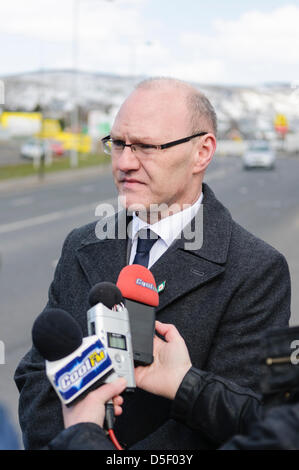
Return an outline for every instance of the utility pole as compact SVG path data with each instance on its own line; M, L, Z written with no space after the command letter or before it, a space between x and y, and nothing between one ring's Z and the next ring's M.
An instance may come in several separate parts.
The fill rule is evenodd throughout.
M80 6L80 0L73 0L73 38L72 57L74 77L73 85L72 89L73 109L71 113L71 124L72 132L74 136L74 144L71 150L70 155L70 161L71 167L78 167L78 149L79 135L74 134L79 131L79 112L77 98L78 100L78 80L79 76L78 61L79 37L79 28ZM114 0L105 0L108 2L112 2Z
M78 94L78 30L79 12L80 4L80 0L73 0L73 45L72 49L73 63L73 69L74 77L72 94L73 96L73 109L71 113L71 129L73 136L73 145L70 152L70 163L71 167L78 167L78 155L77 140L74 133L78 132L79 124L79 118L77 98Z

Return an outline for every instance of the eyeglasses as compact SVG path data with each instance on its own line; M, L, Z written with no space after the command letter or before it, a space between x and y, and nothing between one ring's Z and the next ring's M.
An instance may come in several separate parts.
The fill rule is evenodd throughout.
M202 132L177 140L173 141L160 145L155 145L140 143L127 144L123 141L119 139L114 139L109 135L101 139L103 146L104 152L109 155L114 154L118 154L122 152L125 147L130 147L131 151L139 155L149 155L153 153L153 150L162 150L168 148L187 142L196 137L199 137L208 134L208 132Z

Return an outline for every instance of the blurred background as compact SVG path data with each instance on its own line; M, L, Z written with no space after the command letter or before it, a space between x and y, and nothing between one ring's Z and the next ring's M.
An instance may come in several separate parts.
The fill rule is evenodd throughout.
M207 95L216 109L219 123L218 144L216 153L205 178L220 200L230 209L235 220L283 253L289 264L292 283L292 324L299 324L299 252L298 248L299 228L299 1L267 0L260 1L214 0L207 2L199 0L50 0L3 0L0 5L0 39L2 46L0 69L0 315L0 401L6 405L19 434L17 413L18 395L13 376L17 364L31 346L31 328L34 320L46 304L48 291L65 237L74 228L96 219L95 207L102 202L116 202L116 192L111 178L109 157L103 155L99 140L109 133L112 122L121 103L139 81L150 76L170 76L190 81Z

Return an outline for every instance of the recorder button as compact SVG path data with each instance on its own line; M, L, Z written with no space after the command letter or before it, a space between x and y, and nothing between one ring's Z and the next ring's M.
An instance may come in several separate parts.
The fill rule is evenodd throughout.
M116 362L121 363L122 361L122 356L121 358L120 354L115 354L114 358Z

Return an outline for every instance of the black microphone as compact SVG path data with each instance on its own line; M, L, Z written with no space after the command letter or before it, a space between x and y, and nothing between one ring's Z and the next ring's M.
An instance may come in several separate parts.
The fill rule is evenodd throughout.
M112 309L115 306L125 302L124 301L122 294L118 287L114 284L110 282L102 282L97 284L90 290L89 297L89 303L92 307L99 303L103 303L108 309Z
M82 399L87 393L103 384L108 376L113 372L113 367L112 362L104 346L98 337L95 335L84 338L80 326L72 316L67 312L61 309L49 309L43 311L37 318L34 323L32 330L32 340L35 347L45 360L46 372L48 378L60 399L66 405L73 405L77 399Z

